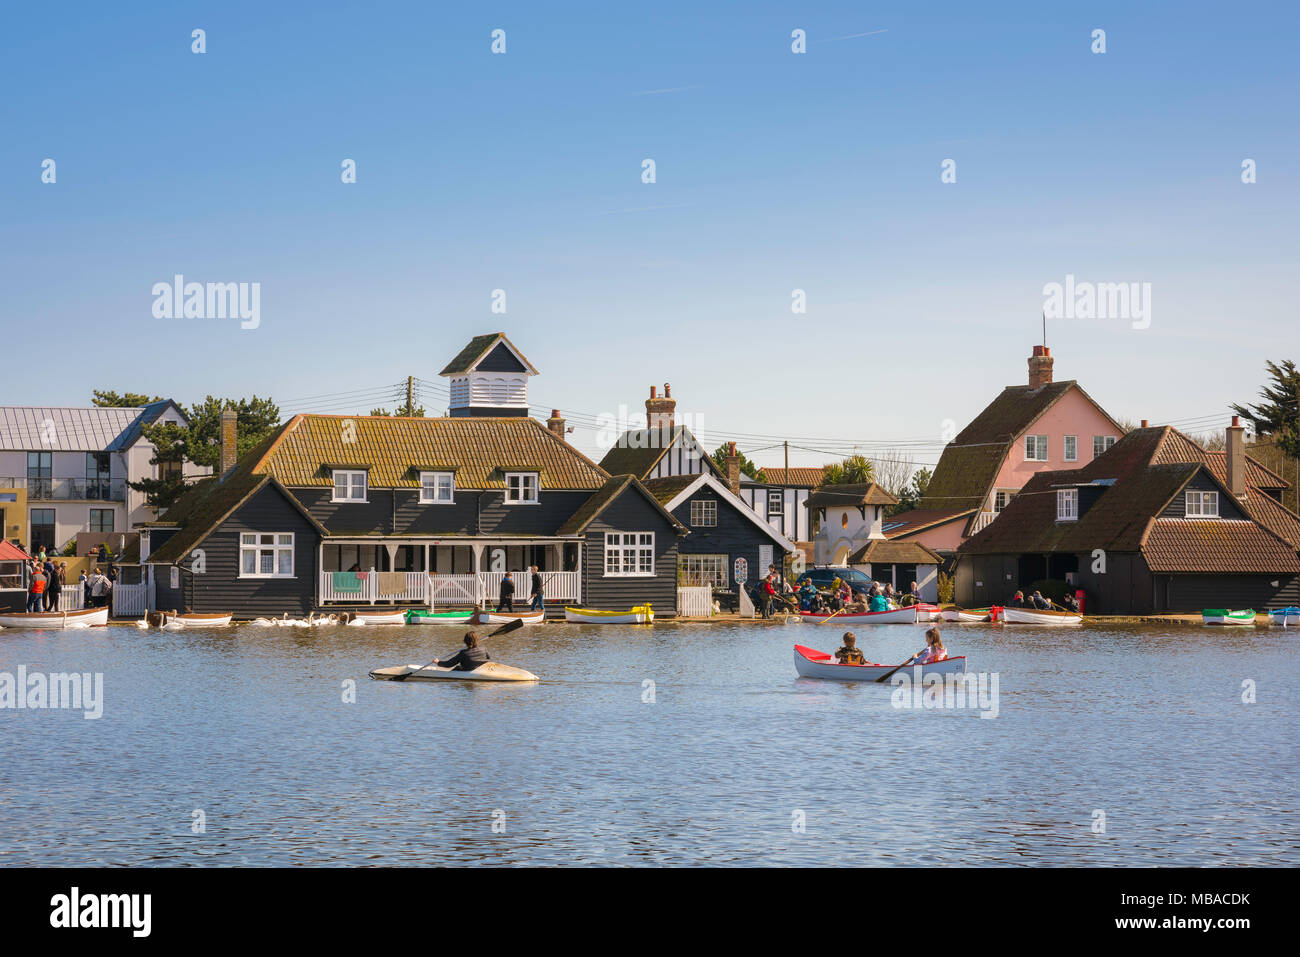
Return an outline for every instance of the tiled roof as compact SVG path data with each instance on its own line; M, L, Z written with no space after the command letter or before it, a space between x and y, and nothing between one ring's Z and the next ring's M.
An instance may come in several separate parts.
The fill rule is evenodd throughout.
M116 451L129 445L125 438L138 434L138 426L159 403L146 407L95 407L73 408L9 406L0 407L0 450L31 451Z
M955 509L972 510L980 508L994 481L1010 444L1003 443L960 446L954 443L947 446L941 455L924 495L918 503L919 508L927 510Z
M792 467L788 469L767 467L760 470L758 477L767 484L800 487L814 488L822 483L825 477L826 465L816 467Z
M0 539L0 561L28 561L31 557L20 548L7 540Z
M845 506L857 507L867 505L892 505L898 503L898 499L887 491L876 482L854 484L828 485L817 487L811 492L806 501L806 506L810 508Z
M633 487L641 492L682 535L688 531L678 520L665 510L661 501L633 474L611 476L557 531L557 535L580 535L626 488Z
M660 503L665 506L682 491L699 479L699 475L681 475L647 480L642 483Z
M1283 505L1261 490L1256 489L1250 491L1245 502L1239 501L1239 505L1255 520L1286 541L1292 548L1300 550L1300 516Z
M368 466L371 487L419 487L419 470L440 467L455 470L456 488L479 489L504 488L506 470L538 471L541 489L600 489L609 478L605 471L530 417L423 418L379 416L300 415L291 420L268 449L249 467L254 472L271 474L286 486L331 486L330 467L351 464Z
M916 533L973 514L974 509L949 508L951 509L914 509L899 513L884 519L883 531L888 540Z
M188 490L166 514L170 520L179 507L180 514L175 517L181 529L148 557L148 563L169 564L180 560L202 541L220 522L243 502L269 482L269 477L238 469L225 480L206 479Z
M1271 490L1284 490L1290 488L1291 483L1246 453L1245 457L1246 465L1246 484L1252 487ZM1202 453L1216 476L1226 484L1227 480L1226 451L1218 450L1216 451L1206 451Z
M467 345L447 365L439 374L444 375L454 375L469 371L501 340L511 349L535 375L536 371L504 334L498 332L473 337Z
M611 475L633 474L643 479L654 467L667 449L673 446L683 431L682 425L669 429L634 430L623 433L601 460L600 466Z
M922 543L881 540L872 540L851 555L848 560L849 564L883 563L894 564L942 564L943 558Z
M1157 519L1153 524L1142 551L1152 572L1205 573L1232 572L1289 575L1300 573L1300 559L1294 550L1254 522L1242 521L1191 521L1183 519Z

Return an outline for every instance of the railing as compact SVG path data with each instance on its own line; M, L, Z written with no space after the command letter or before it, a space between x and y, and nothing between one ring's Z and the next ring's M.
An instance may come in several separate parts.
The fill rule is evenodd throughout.
M972 526L971 535L975 535L993 521L999 513L988 510L982 510L977 516Z
M406 576L402 590L394 588L396 581L391 573L321 572L319 594L321 603L373 604L383 602L423 604L433 606L479 605L495 602L505 573L451 574L428 574L421 572L394 573ZM580 574L575 571L542 571L544 598L549 601L580 601ZM516 587L515 598L516 602L527 602L532 583L527 572L512 573Z
M142 616L148 611L148 583L129 585L118 582L113 587L111 598L112 617Z
M84 607L84 589L76 582L71 585L64 585L59 594L58 611L70 611L79 610Z
M0 477L0 487L27 489L29 501L42 500L77 500L122 502L126 497L126 481L122 479L94 479L19 477Z
M712 588L708 586L679 586L677 590L678 598L678 614L687 617L709 617L712 612Z

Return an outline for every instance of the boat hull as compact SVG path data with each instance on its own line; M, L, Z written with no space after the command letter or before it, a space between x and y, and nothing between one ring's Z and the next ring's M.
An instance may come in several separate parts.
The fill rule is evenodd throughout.
M1272 624L1278 626L1285 626L1300 625L1300 608L1292 607L1284 609L1280 609L1268 612Z
M940 606L922 602L915 605L917 614L916 619L919 622L928 620L933 621L942 620L943 614L942 610Z
M389 680L402 675L410 675L405 681L476 681L499 682L534 682L540 680L537 676L525 670L491 661L472 671L457 671L436 666L423 668L419 665L411 664L404 666L374 669L369 674L371 678L378 680Z
M947 609L942 612L943 620L951 622L988 622L997 620L995 611L989 607L981 609Z
M843 613L829 617L823 614L816 614L805 612L800 612L800 618L805 621L829 624L882 624L899 623L914 624L918 621L917 606L909 606L888 611L857 613ZM920 620L929 620L928 615Z
M635 607L625 612L565 607L565 618L567 622L592 624L645 624L654 622L653 610L648 605Z
M1009 624L1031 624L1049 626L1060 626L1079 625L1082 621L1082 616L1074 613L1010 607L1006 607L1002 613L1003 620Z
M463 625L470 624L476 614L472 611L456 612L427 612L412 610L407 613L406 620L409 625Z
M831 655L796 644L794 652L794 663L799 677L847 681L875 681L895 669L897 665L870 664L858 665L838 664ZM966 659L964 655L921 666L906 666L898 671L899 675L905 671L911 676L916 667L922 668L922 676L952 674L964 674L966 670Z
M109 613L108 606L65 612L35 613L18 613L0 614L0 627L9 628L48 629L59 629L67 627L86 627L107 625Z
M474 623L481 625L498 624L506 624L515 620L521 620L526 624L541 624L544 619L544 610L522 613L503 613L488 611L479 611L474 618Z
M357 611L351 623L366 625L406 625L406 609L397 609L390 611Z
M1207 609L1202 611L1203 624L1217 626L1254 626L1256 615L1254 610Z
M214 615L210 614L175 614L163 613L161 623L163 627L188 629L195 628L216 628L230 626L233 614Z

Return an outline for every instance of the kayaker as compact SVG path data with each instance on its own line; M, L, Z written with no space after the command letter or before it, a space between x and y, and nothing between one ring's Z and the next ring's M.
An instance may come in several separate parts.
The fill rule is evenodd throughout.
M854 633L846 632L843 636L843 646L834 653L840 664L861 665L865 663L865 658L862 652L856 646L856 638Z
M945 660L948 656L937 627L932 627L926 633L927 648L915 659L914 664L926 664Z
M463 640L465 647L448 659L440 659L435 662L438 666L460 671L473 671L490 660L490 655L480 646L477 634L471 631L466 633Z
M530 610L537 610L543 608L543 582L537 565L530 566L531 578Z
M506 572L502 580L500 587L497 611L513 612L513 602L514 584L510 572Z

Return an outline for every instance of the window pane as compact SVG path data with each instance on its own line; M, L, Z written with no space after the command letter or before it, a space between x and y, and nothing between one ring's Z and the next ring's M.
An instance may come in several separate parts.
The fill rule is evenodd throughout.
M246 545L251 545L256 544L257 538L255 534L249 534L241 534L241 544Z
M264 550L259 552L259 573L264 574L272 574L274 570L273 551Z
M277 574L288 575L292 573L292 549L280 549L278 552L278 561Z
M243 574L254 574L256 571L256 551L250 549L241 551L241 570Z
M280 534L276 536L278 544L283 545L292 545L292 534Z

